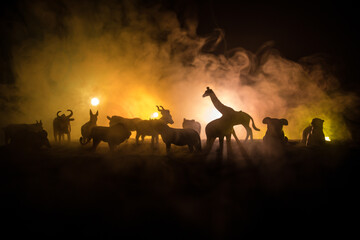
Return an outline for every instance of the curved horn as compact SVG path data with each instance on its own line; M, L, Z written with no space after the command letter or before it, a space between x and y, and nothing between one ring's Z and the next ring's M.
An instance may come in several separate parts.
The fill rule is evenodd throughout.
M156 106L158 110L159 112L160 110L158 105L157 104Z
M66 111L70 111L70 115L66 117L70 118L73 114L73 111L69 109Z
M60 117L59 114L61 111L58 111L57 113L57 117Z
M163 109L160 110L165 110L163 106L159 106Z

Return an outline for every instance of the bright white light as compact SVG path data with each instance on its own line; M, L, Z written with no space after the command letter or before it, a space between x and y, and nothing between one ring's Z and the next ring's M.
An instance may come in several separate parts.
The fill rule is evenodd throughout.
M325 138L326 141L331 141L329 137L327 135Z
M94 106L97 106L99 103L99 99L95 97L96 98L92 98L91 100L91 104Z
M207 117L207 121L209 122L216 119L220 118L223 115L218 111L215 109L217 108L212 108L206 113Z
M151 116L151 118L157 118L159 116L158 112L154 112Z

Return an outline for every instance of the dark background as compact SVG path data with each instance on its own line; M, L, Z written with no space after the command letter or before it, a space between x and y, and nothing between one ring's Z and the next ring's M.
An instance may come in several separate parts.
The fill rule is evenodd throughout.
M201 36L208 36L214 33L214 29L221 28L225 34L225 40L214 53L223 53L230 49L241 47L255 53L265 42L273 41L273 45L285 58L296 61L303 57L316 54L326 55L333 66L338 77L346 90L358 90L358 83L359 74L357 68L359 64L358 55L359 51L357 31L358 27L358 15L354 3L347 1L290 1L286 3L279 1L245 1L213 0L208 1L196 0L177 1L161 0L152 1L142 0L137 2L144 7L159 3L165 8L176 12L181 23L184 24L184 19L191 18L196 18L198 22L197 34ZM0 83L10 83L14 82L11 70L11 48L22 39L13 39L12 34L16 21L25 21L22 17L24 5L22 0L8 2L3 4L0 11L1 32L0 49L1 58L0 63ZM53 4L56 12L61 15L65 10L61 8L61 1ZM107 4L104 2L98 1L98 4Z
M211 1L188 1L197 4L197 14L199 22L198 35L205 35L217 28L223 29L225 33L225 41L222 46L223 50L227 50L238 47L242 47L255 53L261 45L271 40L275 47L285 58L296 61L303 57L318 54L326 56L330 64L334 66L335 71L343 87L348 90L358 88L359 40L357 29L359 29L358 18L355 5L349 1L289 1L285 3L281 1L226 1L215 0Z

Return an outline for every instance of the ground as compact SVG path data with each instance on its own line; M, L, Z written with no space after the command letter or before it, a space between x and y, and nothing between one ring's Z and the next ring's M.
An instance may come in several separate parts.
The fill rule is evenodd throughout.
M149 141L140 146L136 146L131 138L128 142L121 144L114 153L109 152L107 145L101 144L95 153L75 142L63 146L52 143L52 149L14 151L2 145L0 152L1 202L2 233L15 237L32 236L48 238L91 238L150 237L178 239L188 238L217 239L264 236L272 236L292 238L298 236L327 236L357 234L359 207L358 187L359 179L359 146L348 142L332 142L321 148L308 148L292 141L282 152L274 154L264 151L262 141L256 140L251 143L241 143L249 157L246 160L234 141L235 157L229 161L226 157L220 162L216 157L215 146L210 156L205 157L200 154L191 154L186 147L173 147L171 155L167 156L163 142L156 151L151 150Z

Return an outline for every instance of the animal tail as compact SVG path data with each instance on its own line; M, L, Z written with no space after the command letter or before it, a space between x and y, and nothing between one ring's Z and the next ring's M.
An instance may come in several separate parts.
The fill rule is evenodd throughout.
M259 131L261 130L259 129L255 126L253 118L250 116L250 118L252 122L252 126L254 130Z
M85 145L91 141L91 138L86 138L86 140L82 137L81 136L79 140L82 145Z

